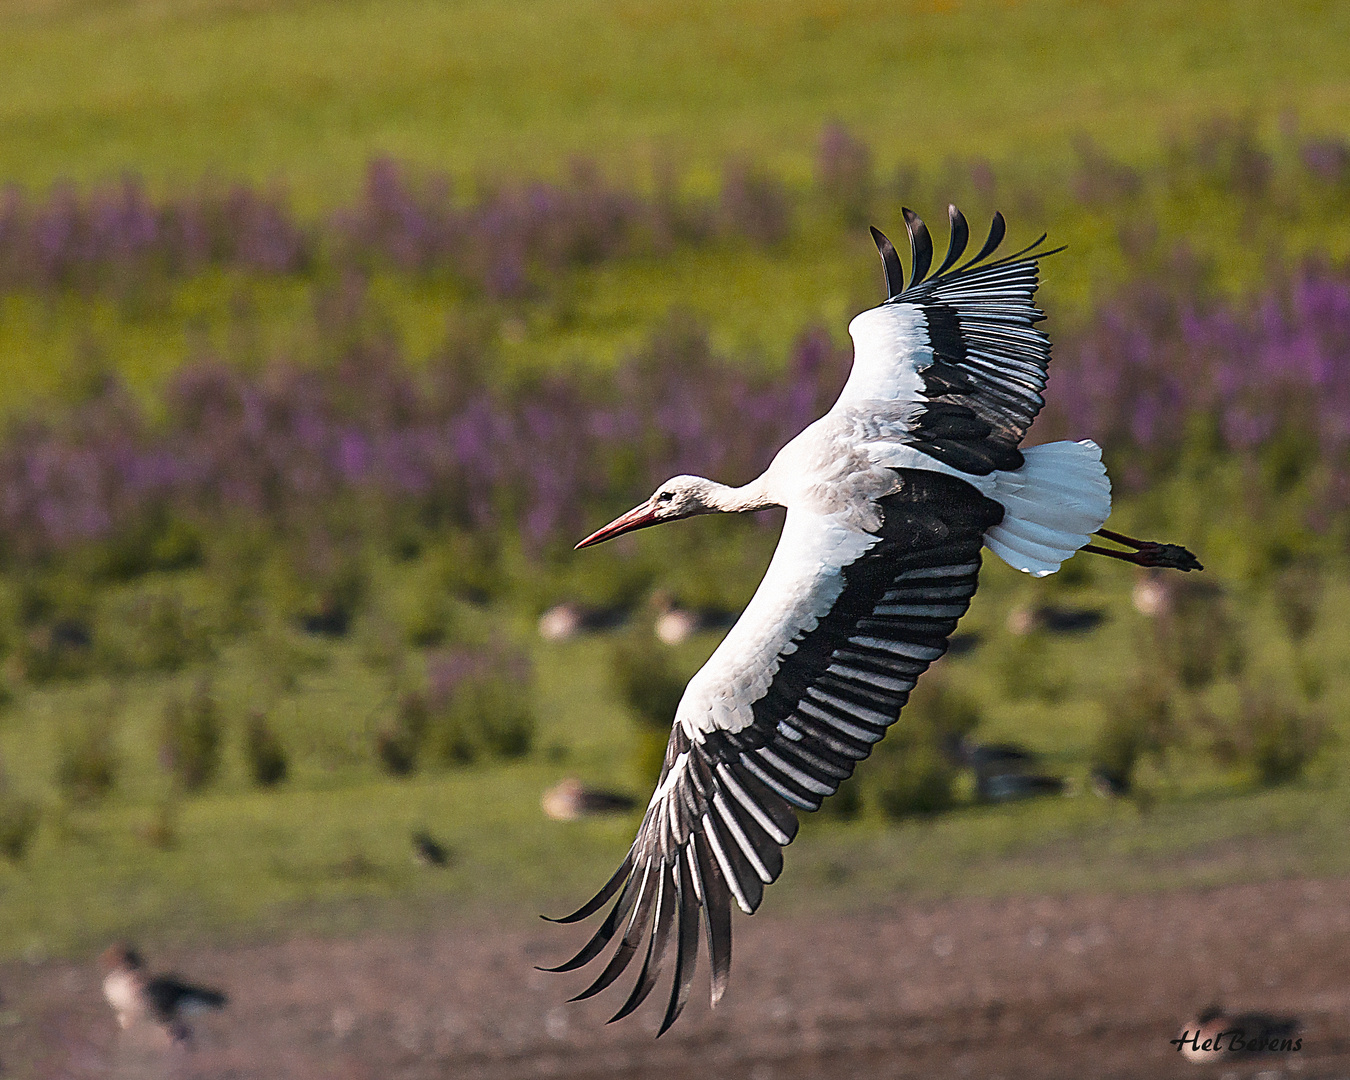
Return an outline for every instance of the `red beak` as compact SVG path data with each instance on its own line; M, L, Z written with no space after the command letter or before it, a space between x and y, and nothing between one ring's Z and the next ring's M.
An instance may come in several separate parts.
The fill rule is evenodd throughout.
M575 546L575 550L603 542L627 532L657 524L656 511L649 501L636 507L584 539Z

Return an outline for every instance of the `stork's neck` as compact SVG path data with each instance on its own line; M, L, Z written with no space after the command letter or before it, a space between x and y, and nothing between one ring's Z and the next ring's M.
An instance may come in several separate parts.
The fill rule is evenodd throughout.
M743 486L734 488L710 480L704 501L710 509L718 512L735 513L756 511L782 505L769 494L765 473Z

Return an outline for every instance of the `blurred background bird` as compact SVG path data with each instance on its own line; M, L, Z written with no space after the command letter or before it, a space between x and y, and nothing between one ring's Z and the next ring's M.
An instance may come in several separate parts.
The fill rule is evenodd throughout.
M1186 1059L1199 1064L1239 1064L1255 1057L1268 1059L1283 1054L1289 1055L1289 1060L1296 1061L1303 1044L1299 1037L1300 1024L1296 1017L1257 1012L1230 1013L1216 1003L1204 1008L1179 1037L1182 1041L1180 1048Z
M453 852L434 837L427 830L415 830L411 838L414 861L420 865L432 868L444 868L450 865L453 859Z
M625 812L636 807L636 801L632 796L619 792L585 785L578 778L566 778L545 791L541 798L541 805L546 816L557 821L573 821L592 816Z
M194 1014L224 1009L228 998L221 991L188 983L171 974L151 975L137 950L125 944L114 944L100 956L104 996L113 1009L120 1027L125 1030L140 1026L158 1028L174 1043L183 1043L191 1039L192 1031L188 1021Z

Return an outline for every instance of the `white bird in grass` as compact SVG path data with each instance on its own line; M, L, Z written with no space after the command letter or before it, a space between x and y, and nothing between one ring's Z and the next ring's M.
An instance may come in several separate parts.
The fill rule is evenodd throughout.
M889 299L852 319L855 363L833 409L788 443L761 476L739 489L690 475L662 483L651 498L576 545L586 547L632 530L700 514L787 507L784 529L769 567L751 602L703 668L692 677L678 705L660 779L628 855L604 889L561 923L585 919L615 901L596 933L573 958L552 971L572 971L597 959L617 934L620 942L603 971L574 1001L598 993L619 978L645 942L645 958L635 986L614 1019L631 1013L650 994L673 943L675 976L660 1032L672 1025L687 1002L699 949L700 924L706 923L714 1006L725 991L730 967L732 899L751 914L782 869L782 849L795 837L798 810L817 810L894 723L918 676L940 655L976 589L983 545L1030 575L1046 576L1081 549L1148 566L1200 568L1190 551L1101 531L1110 509L1110 488L1098 446L1087 440L1018 449L1043 400L1050 341L1035 325L1044 316L1032 303L1044 238L1010 257L992 260L1006 229L998 213L977 256L956 268L969 237L965 218L950 207L951 236L945 260L931 277L932 244L923 222L906 208L914 280L906 290L896 249L875 228ZM1088 544L1094 532L1135 549L1116 552Z

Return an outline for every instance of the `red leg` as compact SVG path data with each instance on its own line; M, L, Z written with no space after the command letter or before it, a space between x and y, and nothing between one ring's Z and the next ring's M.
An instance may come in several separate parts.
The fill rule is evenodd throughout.
M1204 569L1196 557L1183 546L1149 541L1141 541L1104 529L1098 531L1097 535L1122 545L1135 548L1136 552L1122 552L1087 544L1082 550L1122 560L1144 567L1176 569L1186 571Z

